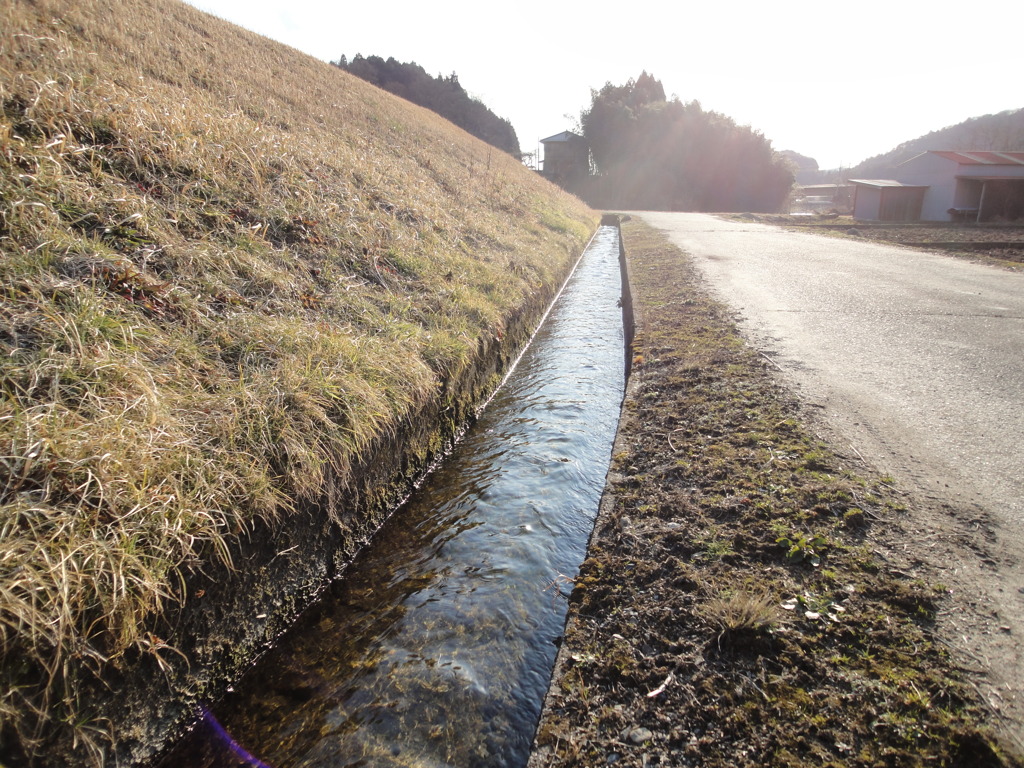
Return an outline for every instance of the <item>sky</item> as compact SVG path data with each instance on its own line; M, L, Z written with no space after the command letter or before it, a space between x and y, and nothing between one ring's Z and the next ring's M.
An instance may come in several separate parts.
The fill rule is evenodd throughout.
M525 0L513 3L483 3L478 0L357 0L188 0L192 5L328 62L362 53L418 63L431 75L457 73L462 87L515 127L523 152L536 151L540 139L575 127L581 111L591 104L591 91L609 82L619 86L646 70L661 81L667 94L723 114L766 135L776 150L791 150L816 159L821 169L847 167L927 133L976 116L1024 107L1021 73L1024 69L1024 4L1014 0L977 0L964 4L902 0L862 0L858 2L734 0L631 0L626 2Z

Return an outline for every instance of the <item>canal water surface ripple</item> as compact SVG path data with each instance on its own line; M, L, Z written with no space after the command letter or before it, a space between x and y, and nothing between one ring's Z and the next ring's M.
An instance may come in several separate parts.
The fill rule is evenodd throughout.
M307 612L212 713L236 742L235 756L249 754L272 768L299 766L524 766L564 624L567 594L583 557L604 484L624 388L618 229L601 227L529 348L479 419L418 491L395 513L316 606Z

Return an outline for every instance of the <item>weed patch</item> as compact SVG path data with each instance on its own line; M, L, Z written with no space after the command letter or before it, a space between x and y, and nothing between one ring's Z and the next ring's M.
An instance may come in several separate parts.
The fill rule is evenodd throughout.
M570 618L531 765L558 766L605 763L614 752L617 766L825 766L1021 765L1020 759L1002 751L987 727L980 699L937 641L932 622L941 596L933 586L906 578L878 556L868 542L887 533L903 509L883 478L859 477L844 469L842 461L801 426L795 402L774 382L762 359L744 344L727 309L710 299L693 267L661 234L631 221L623 229L637 319L633 368L602 510L570 601ZM629 738L634 731L644 734L642 745Z

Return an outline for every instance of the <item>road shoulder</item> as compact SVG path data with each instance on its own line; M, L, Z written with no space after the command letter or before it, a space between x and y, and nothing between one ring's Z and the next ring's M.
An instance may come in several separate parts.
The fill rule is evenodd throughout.
M1000 724L936 631L936 618L948 605L948 587L910 573L894 553L913 538L904 500L881 479L849 471L850 462L821 442L805 424L795 399L776 382L766 360L743 341L728 310L709 298L689 260L653 229L630 221L623 228L637 322L633 368L601 512L572 595L566 631L530 765L922 765L926 764L1023 765L1000 745Z

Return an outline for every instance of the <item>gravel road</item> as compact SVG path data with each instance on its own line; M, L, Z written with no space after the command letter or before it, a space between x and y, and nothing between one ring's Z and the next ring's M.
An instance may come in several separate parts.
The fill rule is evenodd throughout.
M746 337L781 370L784 380L808 407L823 435L841 451L894 478L895 485L910 493L913 537L904 548L910 563L926 563L941 570L941 580L952 588L955 607L945 619L952 640L988 672L985 694L1024 743L1024 649L1024 383L1024 273L1012 273L936 253L794 232L698 214L642 213L644 221L667 232L673 242L694 257L717 297L736 309Z

